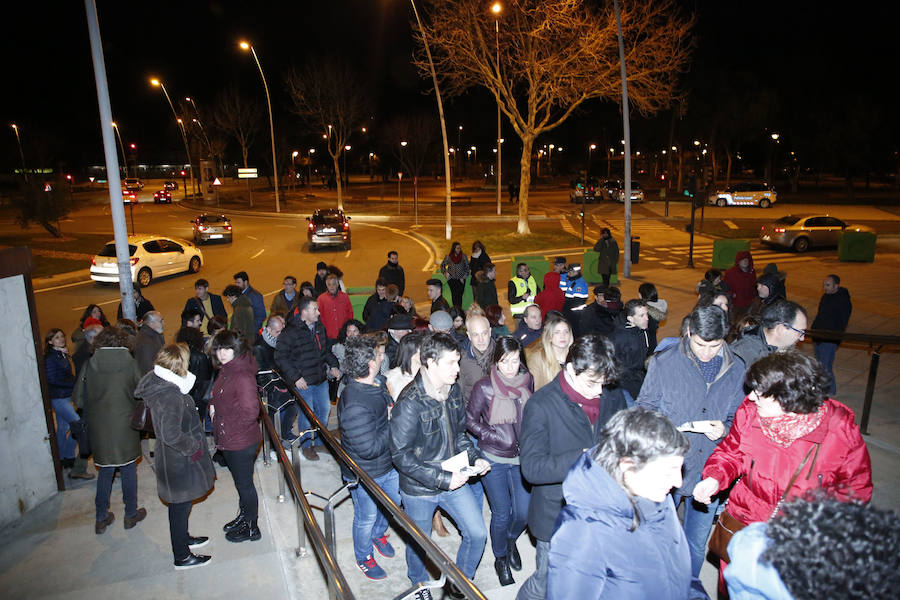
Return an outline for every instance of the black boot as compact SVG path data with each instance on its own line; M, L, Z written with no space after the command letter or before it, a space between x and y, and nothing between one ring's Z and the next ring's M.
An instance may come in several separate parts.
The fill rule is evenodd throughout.
M498 576L501 586L506 586L514 584L515 582L511 573L509 563L506 557L495 558L495 570Z
M240 509L238 515L231 521L230 521L223 526L223 532L227 533L235 529L243 522L244 518L244 513L243 509Z
M252 521L247 521L246 519L241 521L239 526L226 534L226 539L231 542L238 543L250 540L251 541L255 541L261 539L261 533L258 527L256 518Z
M521 558L516 545L516 540L509 540L508 545L507 560L510 568L519 572L522 568Z

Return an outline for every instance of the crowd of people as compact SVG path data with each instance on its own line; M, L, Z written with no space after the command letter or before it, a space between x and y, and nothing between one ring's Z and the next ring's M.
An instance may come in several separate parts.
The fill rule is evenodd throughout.
M526 263L517 264L507 286L510 322L497 301L497 269L480 241L468 257L456 241L440 266L442 278L427 279L428 315L420 315L408 295L398 253L392 250L360 315L355 315L339 268L319 263L312 283L287 276L268 309L243 270L221 293L232 306L230 322L222 299L200 278L184 308L174 344L165 344L165 321L136 287L135 302L147 308L136 323L122 318L110 325L99 306L88 307L71 337L76 346L70 357L64 332L53 328L46 337L45 368L56 418L60 455L73 478L92 478L86 467L91 452L98 471L95 532L101 535L115 520L109 504L115 472L121 474L125 528L134 527L148 512L138 507L136 462L141 456L141 433L130 426L138 401L151 411L155 440L152 456L159 496L167 503L174 564L178 570L207 564L211 557L193 553L210 539L189 535L190 505L212 489L216 461L229 470L239 499L236 516L222 527L228 541L261 540L253 468L260 444L258 373L281 373L264 387L264 398L284 446L299 445L304 460L318 461L321 439L293 400L292 387L322 424L336 416L342 448L426 534L447 535L442 515L449 516L461 537L455 564L472 579L489 539L498 581L504 587L526 572L517 598L709 598L698 576L710 553L719 561L719 598L822 598L823 583L805 575L824 568L783 549L798 544L786 527L846 545L820 515L847 513L857 548L881 545L875 558L896 568L852 597L890 598L897 582L898 517L869 508L873 482L869 456L851 411L836 399L832 369L836 341L816 340L814 358L795 350L808 328L807 310L786 298L785 275L773 265L757 278L749 253L738 253L735 266L724 273L711 269L697 287L697 305L681 320L680 335L658 339L659 325L671 316L655 285L641 284L638 297L626 300L611 282L619 250L607 231L597 245L603 254L592 304L580 264L554 259L540 286ZM388 577L378 560L396 556L388 535L389 515L362 485L353 485L353 548L359 571L372 580ZM827 276L814 328L846 330L852 304L837 275ZM407 576L414 585L431 579L422 548L406 545ZM536 564L524 565L518 549L526 530L536 542ZM878 521L886 524L880 537L860 524ZM824 560L830 548L807 546L803 550ZM482 518L485 495L491 512L488 524ZM430 588L421 587L416 597L431 599ZM464 309L467 285L474 301ZM208 451L206 436L212 436L215 453ZM449 597L463 597L451 584Z

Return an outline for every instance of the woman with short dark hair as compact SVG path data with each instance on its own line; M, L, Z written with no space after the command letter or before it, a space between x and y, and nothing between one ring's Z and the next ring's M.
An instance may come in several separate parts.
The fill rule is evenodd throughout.
M69 432L70 424L80 420L71 402L73 389L75 381L72 362L68 350L65 333L59 327L48 330L44 340L44 360L45 374L56 421L56 429L57 445L61 461L64 468L70 468L75 464L76 440Z
M175 569L187 569L207 564L212 557L205 555L194 555L191 550L207 545L209 537L192 537L188 531L188 521L193 501L205 495L214 484L214 469L206 447L202 426L192 398L188 394L196 379L188 370L190 353L186 344L171 344L162 348L156 356L153 369L142 378L134 392L135 396L144 400L151 413L157 442L155 453L154 468L157 479L158 494L168 505L169 526Z
M242 334L238 331L224 330L217 333L210 342L209 353L214 367L220 370L214 383L209 411L212 417L214 437L217 449L222 453L239 495L239 511L237 517L223 526L228 542L254 541L262 538L258 525L258 496L253 480L254 463L261 436L258 422L260 407L256 381L257 363Z
M709 503L712 497L737 480L730 492L726 509L719 517L717 528L725 526L732 532L754 522L766 521L778 512L781 502L817 489L840 500L868 502L872 495L871 463L867 449L850 409L828 396L828 378L816 360L796 351L773 353L756 361L746 373L745 388L752 390L737 411L730 431L708 459L703 470L704 478L694 487L693 496L697 502ZM720 556L722 568L728 561L727 556Z
M491 507L490 533L496 573L502 586L515 584L510 569L520 570L522 565L515 542L525 529L530 495L524 486L519 459L519 442L524 405L533 393L534 382L524 363L521 345L514 337L504 336L497 340L488 376L478 381L473 387L466 410L466 426L478 440L479 449L491 465L491 469L481 479Z
M595 599L652 598L656 600L685 600L690 596L692 583L689 549L669 491L682 485L681 468L690 444L665 416L657 412L636 407L622 410L609 419L602 432L600 444L578 458L562 485L565 502L550 542L547 598L591 598Z

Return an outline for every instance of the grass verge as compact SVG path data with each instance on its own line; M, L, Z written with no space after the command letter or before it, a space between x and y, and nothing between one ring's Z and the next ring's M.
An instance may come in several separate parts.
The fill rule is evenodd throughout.
M512 222L456 225L452 240L460 242L464 252L468 255L475 240L479 240L485 245L488 255L511 254L523 255L549 248L560 248L580 246L580 238L561 230L557 222L534 222L530 224L532 233L528 235L520 235L515 232L516 223ZM415 228L415 231L429 238L438 250L438 261L449 252L450 245L444 236L445 230L443 226L426 225Z

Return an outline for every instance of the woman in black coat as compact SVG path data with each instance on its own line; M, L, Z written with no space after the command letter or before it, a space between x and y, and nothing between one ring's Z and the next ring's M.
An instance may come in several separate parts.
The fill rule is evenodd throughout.
M208 537L192 537L188 532L188 520L193 500L203 496L212 488L214 481L214 467L206 449L202 425L192 398L188 394L194 384L195 376L188 371L190 352L186 344L171 344L162 348L156 356L153 370L143 377L135 390L135 396L144 400L151 413L157 442L154 465L160 498L168 504L170 535L176 569L187 569L207 564L212 557L205 555L194 555L191 551L208 543Z

